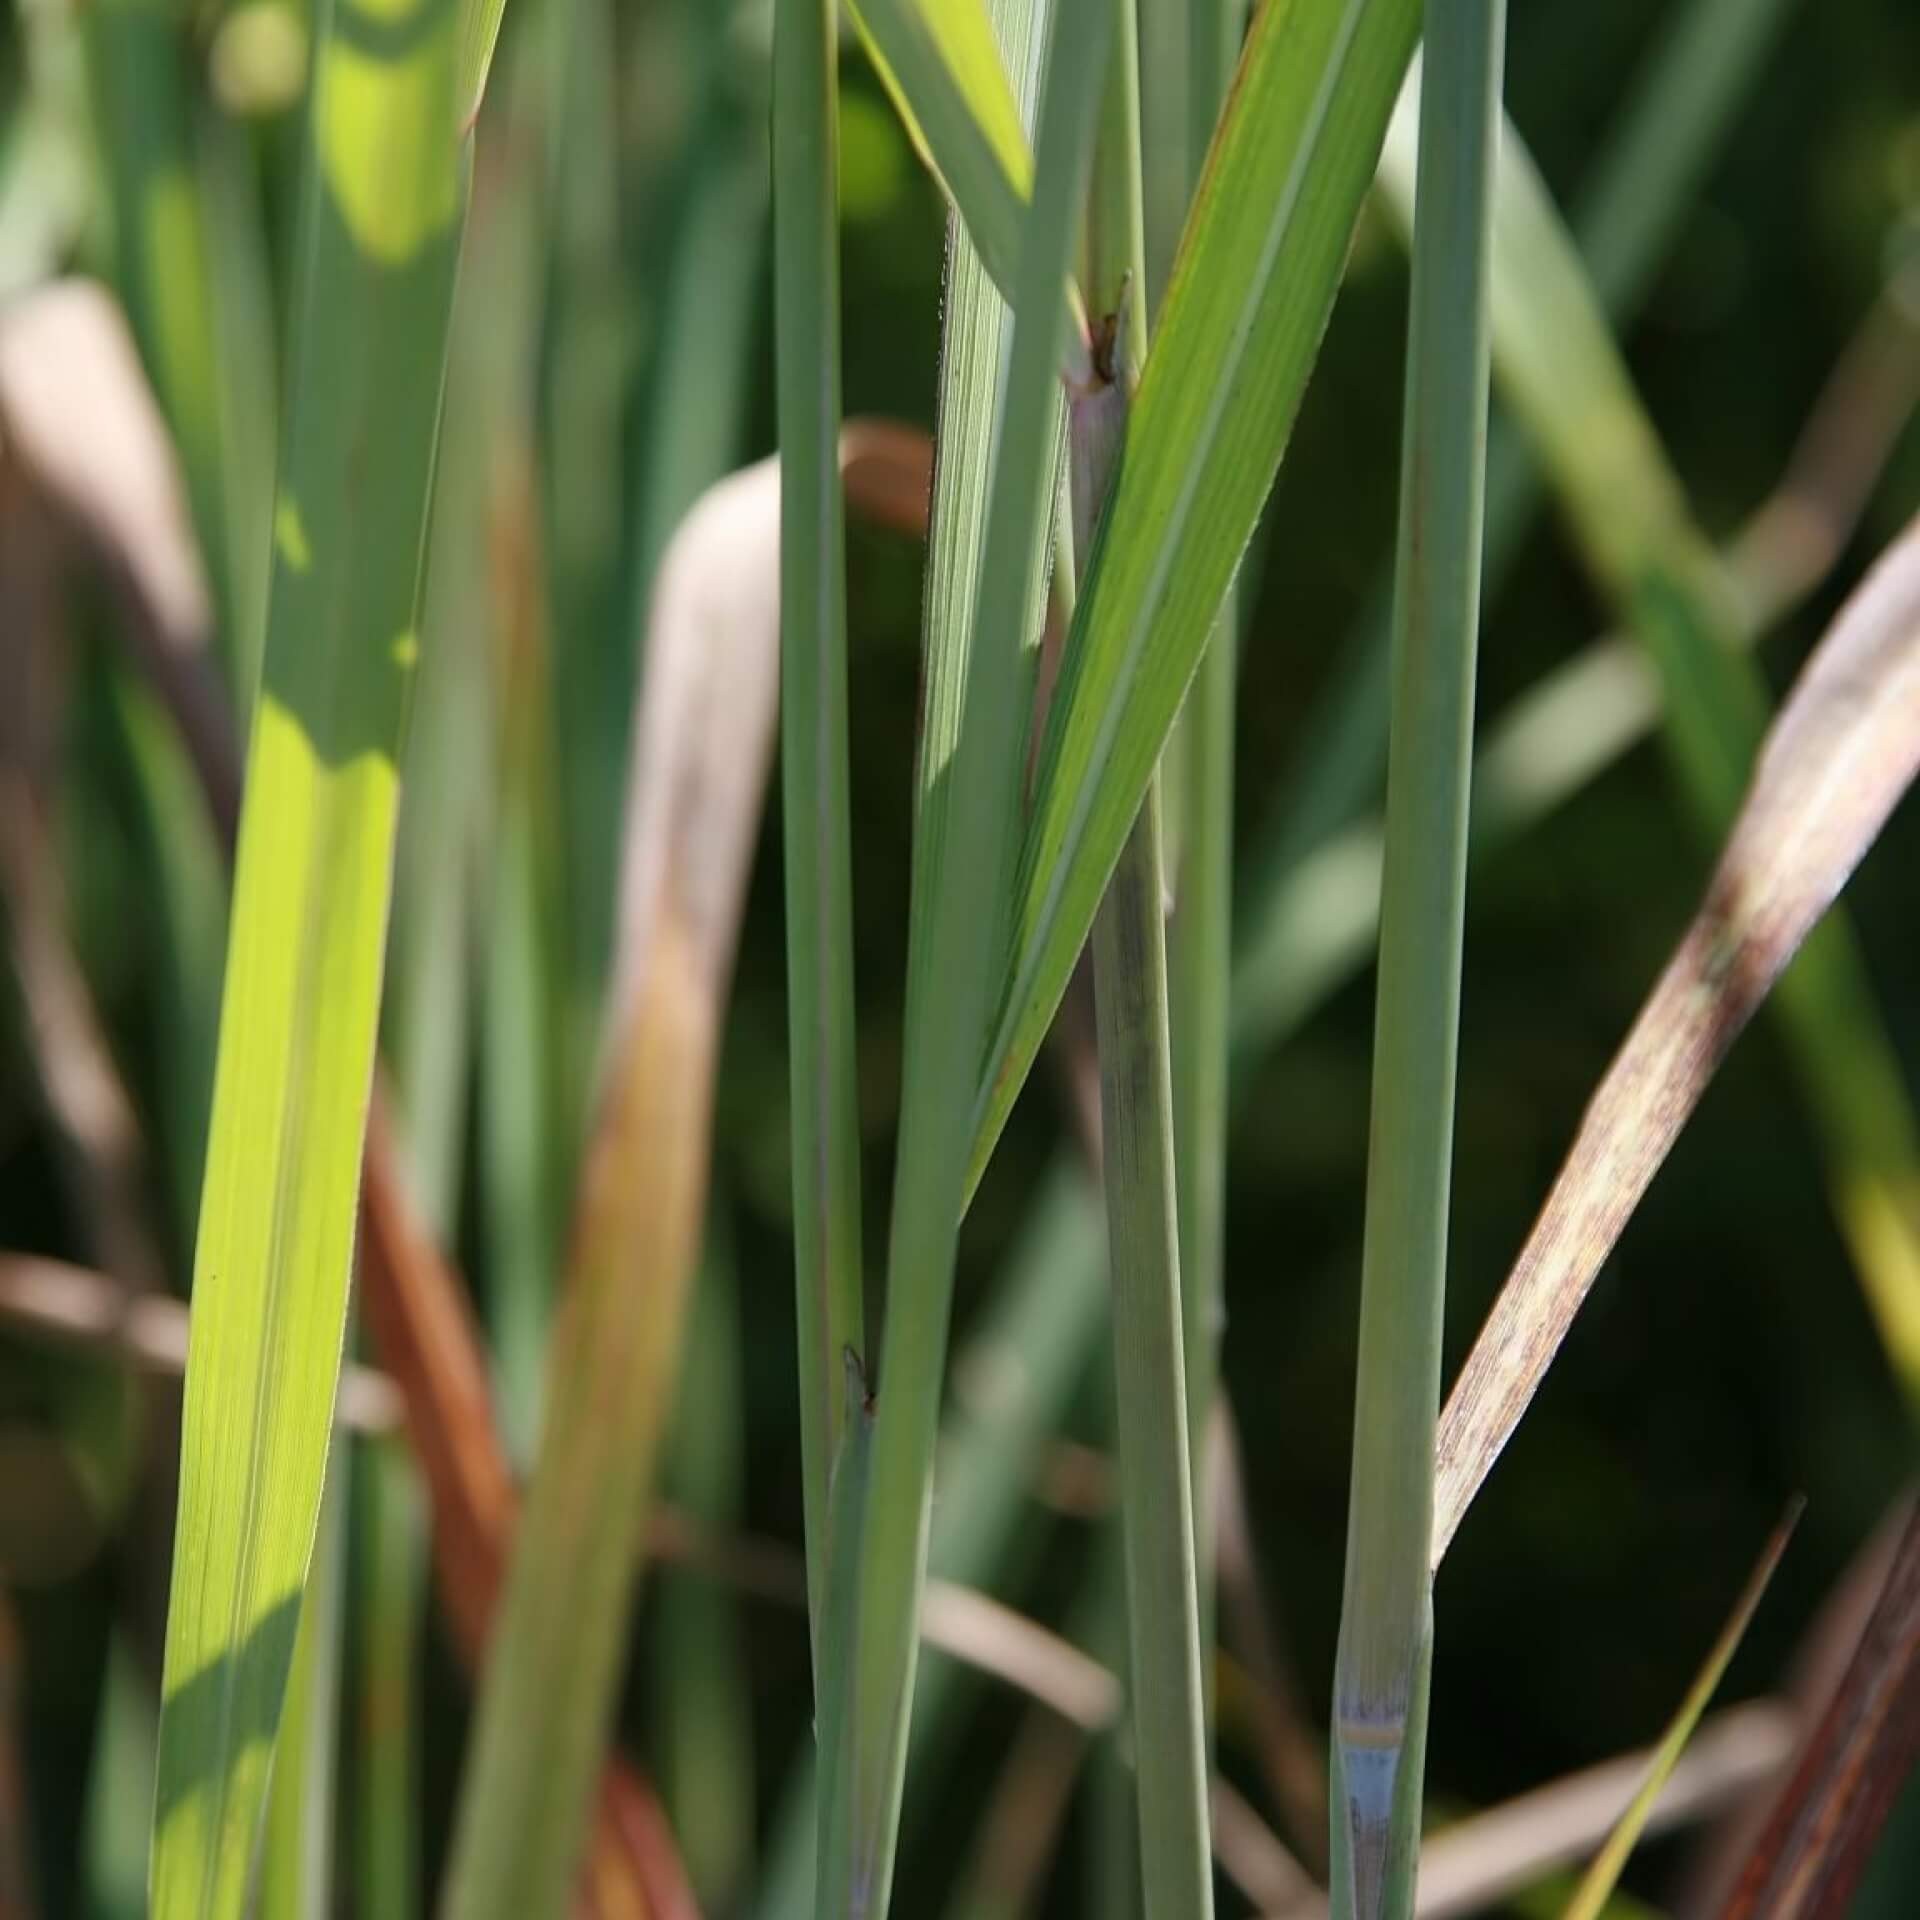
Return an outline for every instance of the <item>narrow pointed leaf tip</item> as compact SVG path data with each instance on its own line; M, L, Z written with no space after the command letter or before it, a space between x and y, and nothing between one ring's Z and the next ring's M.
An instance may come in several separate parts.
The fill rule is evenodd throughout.
M1648 1763L1643 1780L1584 1877L1561 1920L1600 1920L1632 1851L1644 1831L1663 1790L1746 1633L1799 1522L1806 1502L1796 1495L1769 1538L1734 1607Z
M1728 1049L1878 834L1920 767L1920 521L1915 521L1884 555L1817 648L1766 740L1745 799L1702 906L1596 1092L1546 1204L1464 1367L1441 1417L1432 1562L1440 1563L1467 1508L1537 1389L1600 1268Z
M1876 1601L1840 1681L1807 1735L1719 1920L1839 1920L1852 1910L1854 1893L1920 1756L1920 1507L1911 1499Z

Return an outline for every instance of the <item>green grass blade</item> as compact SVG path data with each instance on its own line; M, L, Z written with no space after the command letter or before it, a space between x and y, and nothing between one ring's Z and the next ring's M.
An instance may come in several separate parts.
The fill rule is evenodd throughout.
M1284 1040L1373 954L1382 861L1378 820L1355 823L1281 870L1254 876L1241 893L1242 924L1251 927L1235 963L1232 1031L1238 1093L1250 1086L1252 1064ZM1590 783L1657 726L1662 706L1657 671L1630 637L1609 635L1592 643L1522 693L1488 729L1476 765L1469 862L1489 858ZM1865 443L1838 487L1808 479L1804 454L1796 454L1775 492L1725 551L1755 625L1742 639L1752 643L1826 575L1851 536L1856 517L1920 391L1912 345L1894 347L1886 366L1901 365L1873 407L1886 432ZM1845 351L1803 430L1802 447L1830 444L1837 421L1860 416L1857 343ZM1920 339L1883 304L1870 315L1861 334L1874 365L1895 337ZM1828 534L1802 551L1773 532L1804 516L1806 500L1817 497Z
M1619 1878L1652 1813L1662 1791L1742 1641L1792 1535L1804 1503L1796 1500L1771 1536L1731 1614L1651 1756L1640 1786L1582 1879L1561 1920L1602 1920Z
M1617 317L1638 307L1738 107L1746 99L1796 0L1696 0L1673 11L1648 57L1575 209L1575 225L1597 289L1609 314Z
M1033 171L1025 128L986 7L978 0L854 0L852 7L876 70L901 114L911 139L945 186L992 278L1011 298L1018 261L1020 229Z
M456 99L461 113L463 131L471 130L481 110L505 8L505 0L461 0Z
M1088 170L1109 15L1098 6L1064 11L1048 41L1039 126L1038 195L1023 231L1013 341L998 418L993 483L956 744L946 761L923 755L923 780L951 785L945 808L917 822L902 1102L876 1433L858 1573L858 1636L822 1664L857 1711L852 1791L840 1797L851 1825L822 1828L820 1914L885 1914L890 1895L927 1540L927 1519L969 1134L968 1105L991 1009L1025 716L1024 619L1049 513L1056 447L1051 401L1064 333L1061 293Z
M92 1920L139 1920L144 1915L157 1730L156 1702L135 1650L117 1633L109 1643L84 1819L85 1881Z
M257 1909L261 1920L326 1920L332 1911L337 1765L339 1745L341 1661L347 1543L344 1516L350 1490L349 1451L344 1445L328 1480L310 1575L303 1599L280 1742L276 1750L266 1816Z
M1523 1414L1604 1261L1728 1049L1870 845L1920 765L1920 522L1894 544L1849 602L1807 665L1773 726L1705 900L1595 1093L1547 1201L1448 1398L1439 1429L1432 1557L1439 1564L1467 1507Z
M535 501L524 432L508 419L492 451L496 485L486 530L495 582L496 782L480 1046L482 1205L489 1255L488 1317L503 1435L511 1459L524 1465L536 1444L565 1205L566 1126L560 1054L561 911L554 773L556 750L549 697L550 657L543 572L539 565Z
M956 213L948 222L948 265L925 591L924 706L915 775L915 843L932 847L945 843L952 784L940 775L953 759L960 736L993 473L995 412L1013 333L1012 313L996 289L969 230ZM1024 121L1032 120L1049 8L1043 0L993 0L992 24L1006 55ZM938 957L931 921L939 893L917 862L910 896L909 997L934 991L930 975ZM1036 542L1017 628L1025 653L1021 678L1030 684L1036 668L1051 547ZM1045 435L1054 451L1045 497L1055 499L1062 471L1064 407L1057 383L1047 394Z
M1549 468L1586 563L1656 664L1664 686L1667 735L1682 789L1703 839L1714 845L1729 827L1768 718L1766 683L1737 647L1756 622L1737 581L1709 548L1636 395L1551 202L1517 135L1509 128L1503 145L1495 222L1494 315L1496 373ZM1790 1053L1827 1156L1833 1204L1894 1370L1914 1405L1920 1406L1920 1133L1847 916L1835 915L1819 928L1783 984L1778 1005ZM1404 208L1410 172L1403 121L1390 136L1381 178Z
M781 0L775 15L773 122L778 388L781 459L781 724L795 1268L808 1578L818 1666L827 1551L827 1484L839 1448L845 1400L841 1355L864 1351L847 701L844 508L840 466L840 365L836 44L832 0Z
M746 1888L755 1844L754 1727L744 1616L734 1597L683 1578L663 1580L654 1649L656 1709L654 1745L663 1804L703 1911L730 1912ZM742 1519L746 1435L738 1275L722 1211L716 1208L690 1322L665 1477L669 1495L711 1539L738 1532Z
M829 1535L834 1554L829 1563L820 1624L820 1644L828 1660L857 1644L860 1588L874 1449L874 1413L859 1358L849 1350L842 1356L844 1408L839 1424L841 1440L831 1473ZM858 1768L861 1734L859 1697L850 1687L823 1687L817 1726L821 1765L819 1796L819 1839L814 1916L864 1913L855 1904Z
M949 1409L940 1444L937 1499L931 1523L929 1573L959 1586L1003 1592L1017 1589L1033 1555L1027 1503L1048 1439L1060 1429L1107 1320L1102 1208L1080 1168L1063 1160L1050 1170L1009 1253L993 1296L954 1359ZM965 1701L975 1697L968 1668L929 1646L916 1679L904 1825L943 1814L942 1783ZM756 1914L763 1920L803 1920L814 1911L813 1770L803 1762L785 1793ZM929 1792L916 1796L915 1782L929 1782Z
M655 594L638 715L625 837L618 996L569 1238L570 1262L548 1371L545 1422L482 1683L441 1910L462 1920L508 1920L563 1911L581 1858L617 1696L616 1683L704 1218L713 1073L748 863L752 852L774 723L779 475L766 461L710 489L674 541Z
M1121 1536L1142 1891L1148 1913L1212 1914L1206 1727L1195 1556L1195 1496L1186 1388L1158 775L1154 776L1095 918L1091 945L1100 1073L1104 1177L1113 1301L1116 1427L1121 1474ZM1136 8L1131 0L1112 0L1115 19L1087 217L1085 283L1107 340L1090 390L1073 393L1068 410L1070 495L1075 569L1088 560L1095 524L1122 459L1128 410L1145 339L1145 250Z
M264 650L272 556L271 524L280 422L282 360L265 195L258 160L246 128L204 104L198 117L195 147L199 196L206 212L223 527L212 539L210 551L226 555L222 590L230 680L242 731L249 722Z
M425 0L409 12L406 41L369 46L354 0L341 0L318 39L297 296L298 340L275 520L276 553L263 684L253 723L195 1281L152 1865L155 1920L221 1920L240 1912L317 1520L343 1338L363 1127L371 1075L397 797L395 764L413 655L420 565L462 194L462 151L453 134L453 11L447 0ZM382 458L363 459L364 436L378 432Z
M485 342L497 295L496 263L503 250L490 244L491 213L485 208L469 225L461 278L473 297L460 301L450 335L445 439L437 470L422 620L423 654L403 762L405 796L394 853L396 882L383 1022L383 1053L393 1075L406 1150L410 1191L442 1247L455 1241L472 1091L474 996L492 755L475 747L490 740L485 499L493 409L489 403L499 372Z
M1704 172L1773 43L1789 0L1692 0L1675 15L1611 132L1578 205L1574 228L1608 316L1617 324L1638 312L1655 269L1694 199ZM1385 765L1392 580L1385 574L1343 648L1328 685L1295 731L1298 749L1268 808L1252 858L1244 929L1257 942L1271 902L1303 859L1378 799ZM1490 600L1520 554L1542 493L1537 468L1511 421L1496 418L1489 442L1483 575Z
M542 323L541 476L553 615L556 724L570 747L560 767L567 862L569 980L566 1083L584 1100L606 1004L612 963L626 741L654 583L651 570L629 581L633 512L658 542L640 545L639 560L654 562L701 491L738 463L732 456L662 511L645 498L622 507L629 486L625 435L635 423L636 343L646 314L645 293L628 257L617 95L621 69L612 0L567 0L541 22L551 95L547 115L552 195L544 211L551 257ZM569 1137L579 1139L585 1116L570 1114ZM642 420L643 444L658 443L652 422Z
M1423 181L1415 233L1400 496L1387 823L1349 1528L1332 1731L1331 1906L1337 1920L1404 1920L1411 1913L1420 1829L1432 1620L1429 1540L1451 1181L1488 395L1490 216L1505 34L1504 0L1434 0L1425 22L1429 83L1419 133Z
M1331 305L1351 231L1418 25L1414 0L1302 0L1258 14L1188 228L1129 428L1128 450L1077 608L1049 718L1019 865L1012 973L976 1108L969 1188L975 1183L1043 1037L1268 490Z
M1169 753L1170 805L1179 817L1168 952L1182 1315L1202 1647L1212 1647L1214 1565L1206 1490L1208 1441L1224 1319L1224 1235L1231 968L1235 709L1240 595L1230 591L1195 676ZM1245 25L1245 8L1236 0L1214 0L1191 9L1188 96L1192 188L1204 161L1207 137L1219 114ZM1211 1701L1211 1659L1202 1668Z
M410 1920L420 1911L419 1688L425 1579L425 1533L417 1469L402 1443L376 1439L362 1448L353 1481L353 1559L355 1650L357 1659L354 1836L356 1914L363 1920Z
M1193 1485L1189 1458L1177 1233L1157 802L1152 788L1141 819L1123 852L1094 925L1093 950L1101 1054L1103 1135L1114 1307L1117 1418L1142 1882L1148 1914L1212 1914L1207 1753L1194 1553Z

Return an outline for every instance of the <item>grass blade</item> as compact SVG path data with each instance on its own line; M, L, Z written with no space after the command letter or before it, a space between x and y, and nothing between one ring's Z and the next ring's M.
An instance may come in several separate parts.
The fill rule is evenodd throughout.
M240 1912L316 1523L343 1338L362 1134L373 1054L397 799L395 763L413 657L419 574L462 194L462 151L454 136L452 0L419 0L405 43L368 51L355 0L339 0L319 38L303 211L297 349L275 522L276 548L264 674L249 753L186 1378L178 1534L169 1613L151 1894L156 1920L219 1920ZM378 428L383 458L360 459L361 436Z
M1101 1126L1115 1346L1115 1407L1122 1494L1122 1554L1135 1760L1140 1885L1147 1913L1212 1914L1206 1732L1195 1558L1195 1486L1190 1457L1174 1140L1158 776L1154 777L1094 921L1091 945L1101 1088ZM1123 455L1126 421L1146 331L1137 17L1132 0L1114 0L1114 45L1109 55L1087 221L1087 284L1101 320L1092 388L1072 394L1067 412L1074 567L1087 563L1096 521Z
M415 1214L400 1172L384 1101L375 1098L369 1133L363 1215L365 1312L376 1350L401 1389L409 1438L430 1495L432 1543L442 1606L457 1649L470 1668L481 1662L494 1619L516 1515L516 1491L492 1413L486 1364L463 1284L439 1256ZM619 1915L640 1906L664 1916L684 1915L690 1901L684 1872L645 1781L615 1760L603 1772L587 1889L593 1911Z
M1013 313L997 291L964 220L949 218L947 279L925 595L924 706L915 775L915 844L943 845L952 801L951 782L941 776L958 749L993 481L995 417L1013 339ZM1024 120L1032 118L1050 7L1045 0L994 0L993 24L1006 54ZM930 919L939 895L917 872L910 896L909 998L932 991L931 970L937 956ZM1023 680L1036 674L1051 544L1034 543L1017 629L1023 648ZM1045 497L1051 502L1060 490L1065 405L1057 384L1046 395L1044 437L1053 450Z
M1868 848L1920 765L1920 522L1890 548L1821 642L1774 724L1705 901L1604 1077L1539 1217L1449 1397L1440 1425L1432 1558L1437 1566L1472 1498L1525 1410L1604 1261L1725 1053Z
M1850 1663L1816 1727L1812 1730L1722 1913L1724 1920L1842 1920L1886 1820L1920 1753L1920 1505L1911 1508L1882 1587Z
M357 1726L354 1822L356 1913L363 1920L408 1920L420 1910L419 1695L424 1544L416 1469L401 1445L377 1439L360 1450L352 1490Z
M84 1821L88 1912L98 1920L138 1920L144 1915L150 1826L147 1813L153 1794L157 1723L156 1700L134 1649L117 1633L109 1643Z
M1782 480L1726 551L1758 630L1771 626L1827 573L1845 548L1890 449L1920 396L1920 327L1898 318L1896 303L1884 296L1835 366ZM1232 1051L1244 1092L1254 1060L1286 1038L1373 953L1382 865L1378 822L1362 822L1250 881L1242 894L1242 923L1252 929L1235 963ZM1593 643L1524 692L1487 730L1475 771L1469 862L1478 863L1508 845L1614 763L1658 723L1661 705L1658 675L1630 638L1615 635ZM1846 422L1877 422L1874 434L1854 435Z
M915 145L946 188L993 280L1012 298L1018 259L1020 228L1033 171L1025 129L987 11L981 0L856 0L852 7L876 70L896 105Z
M1411 1914L1419 1837L1432 1632L1431 1575L1423 1549L1431 1531L1433 1439L1439 1393L1463 931L1488 389L1490 214L1504 49L1504 0L1434 0L1425 23L1430 84L1419 131L1423 179L1415 237L1402 461L1386 843L1346 1580L1336 1669L1330 1806L1333 1913L1368 1920Z
M1503 144L1495 223L1494 312L1496 371L1553 475L1587 564L1659 669L1666 696L1667 735L1683 792L1704 838L1716 845L1729 828L1767 721L1766 684L1734 644L1753 626L1753 614L1692 519L1683 492L1635 395L1549 197L1511 127ZM1920 1408L1920 1133L1848 919L1841 913L1818 930L1783 983L1778 1005L1789 1049L1829 1162L1833 1204L1893 1368L1912 1403ZM1381 176L1404 206L1408 169L1403 122L1390 134Z
M1804 1503L1796 1499L1770 1538L1732 1612L1648 1762L1642 1782L1583 1878L1561 1920L1601 1920L1616 1884L1657 1803L1750 1624L1798 1522Z
M548 1411L482 1687L442 1910L468 1920L560 1911L579 1865L615 1699L614 1688L704 1213L712 1073L773 726L779 471L768 461L711 489L674 541L657 587L636 733L626 835L617 1021L605 1056L598 1118L584 1161L571 1239L570 1268L548 1373Z
M1054 1167L1007 1257L1003 1278L976 1328L955 1356L950 1404L939 1451L938 1498L930 1526L929 1575L964 1587L1014 1591L1032 1559L1026 1497L1040 1470L1046 1440L1059 1429L1105 1324L1107 1296L1101 1209L1079 1168ZM944 1781L964 1703L976 1697L966 1667L930 1646L916 1680L904 1826L945 1815ZM814 1884L812 1768L802 1760L784 1795L757 1912L763 1920L797 1920L811 1914ZM916 1797L914 1782L931 1782L931 1791Z
M1609 319L1618 324L1639 310L1655 269L1697 193L1701 177L1774 41L1790 0L1695 0L1678 9L1611 132L1576 211L1575 232ZM1385 764L1391 610L1391 580L1385 577L1343 647L1329 684L1296 730L1297 748L1258 837L1250 888L1254 909L1244 920L1257 939L1263 920L1258 906L1281 890L1300 862L1378 799ZM1512 422L1496 416L1489 441L1483 574L1489 600L1519 555L1542 493L1537 468Z
M350 1490L349 1449L344 1444L327 1484L309 1581L304 1596L288 1689L282 1739L276 1753L265 1821L258 1909L262 1920L326 1920L332 1909L341 1664L346 1556L343 1516Z
M1231 590L1196 673L1165 767L1171 769L1169 795L1179 820L1168 953L1180 1263L1190 1459L1192 1466L1201 1645L1213 1647L1215 1555L1212 1551L1207 1459L1224 1321L1224 1237L1234 841L1233 802L1239 599ZM1237 0L1216 0L1190 9L1188 193L1204 161L1207 137L1219 116L1244 28L1246 8ZM1203 1662L1211 1719L1211 1661Z
M708 1912L731 1911L746 1886L755 1848L754 1727L744 1619L733 1597L683 1579L663 1582L655 1642L654 1743L664 1809L676 1833L698 1898ZM724 1211L716 1206L688 1334L665 1483L674 1504L713 1539L740 1531L746 1431L737 1270L724 1233Z
M1094 926L1093 949L1101 1056L1103 1134L1115 1327L1117 1422L1124 1517L1123 1534L1142 1883L1148 1914L1212 1914L1205 1730L1181 1314L1157 798L1153 790L1118 865Z
M840 466L840 367L836 44L832 0L780 0L775 19L773 118L779 426L781 453L780 601L781 735L795 1262L806 1540L816 1668L825 1597L828 1479L840 1446L845 1399L840 1355L864 1350L848 755L844 512Z
M885 1914L889 1902L925 1564L928 1510L968 1146L968 1107L991 1007L991 978L999 952L1024 716L1025 619L1054 476L1053 383L1065 334L1060 296L1087 175L1109 18L1105 7L1065 9L1048 41L1039 128L1038 196L1023 232L1014 336L1000 407L991 499L955 746L945 761L923 754L922 781L951 787L944 810L922 813L916 831L901 1118L889 1258L889 1296L873 1457L862 1534L856 1637L836 1650L831 1682L854 1705L852 1756L827 1753L829 1766L852 1759L851 1791L830 1782L822 1807L848 1809L849 1824L822 1828L819 1914Z
M492 451L496 481L485 530L494 580L496 783L480 1050L482 1203L489 1255L488 1316L505 1438L513 1460L528 1462L536 1445L564 1206L568 1103L562 1093L559 990L565 962L556 949L562 915L557 883L559 836L553 812L555 748L549 694L551 652L530 457L525 438L509 422Z
M1164 313L1131 419L1127 452L1080 597L1049 716L1019 863L1011 977L976 1106L968 1189L975 1184L1052 1017L1275 472L1332 300L1352 228L1418 25L1414 0L1304 0L1258 13L1183 241Z

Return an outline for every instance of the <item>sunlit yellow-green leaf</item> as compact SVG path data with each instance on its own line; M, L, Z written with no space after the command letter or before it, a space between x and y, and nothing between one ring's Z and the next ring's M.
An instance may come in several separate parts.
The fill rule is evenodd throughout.
M994 281L1010 295L1021 219L1031 183L1032 159L1012 89L983 0L859 0L852 7L874 66L921 155L944 183Z
M395 766L414 655L417 593L463 186L463 152L456 132L453 0L338 0L321 30L300 226L295 352L277 501L266 659L251 737L192 1308L151 1879L152 1912L163 1920L226 1920L242 1911L317 1519L343 1341L363 1130L372 1072L398 786Z

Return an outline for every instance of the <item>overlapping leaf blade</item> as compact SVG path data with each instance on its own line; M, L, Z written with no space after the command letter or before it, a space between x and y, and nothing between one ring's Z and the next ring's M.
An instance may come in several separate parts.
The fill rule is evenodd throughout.
M1419 25L1416 0L1300 0L1262 9L1253 26L1227 113L1214 141L1130 424L1128 442L1077 609L1047 727L1019 863L1011 976L976 1110L970 1185L983 1167L1052 1016L1276 469L1332 303L1353 225Z
M1021 219L1031 183L1032 161L1026 134L983 0L858 0L853 9L875 67L894 100L914 143L947 189L993 279L1011 298Z
M183 1434L179 1520L168 1628L151 1895L156 1916L235 1916L241 1910L316 1523L344 1330L363 1129L371 1077L398 791L396 760L414 652L418 583L463 189L455 106L453 0L413 0L400 36L352 0L338 0L319 37L302 221L297 350L278 496L266 661L250 751L196 1272Z

